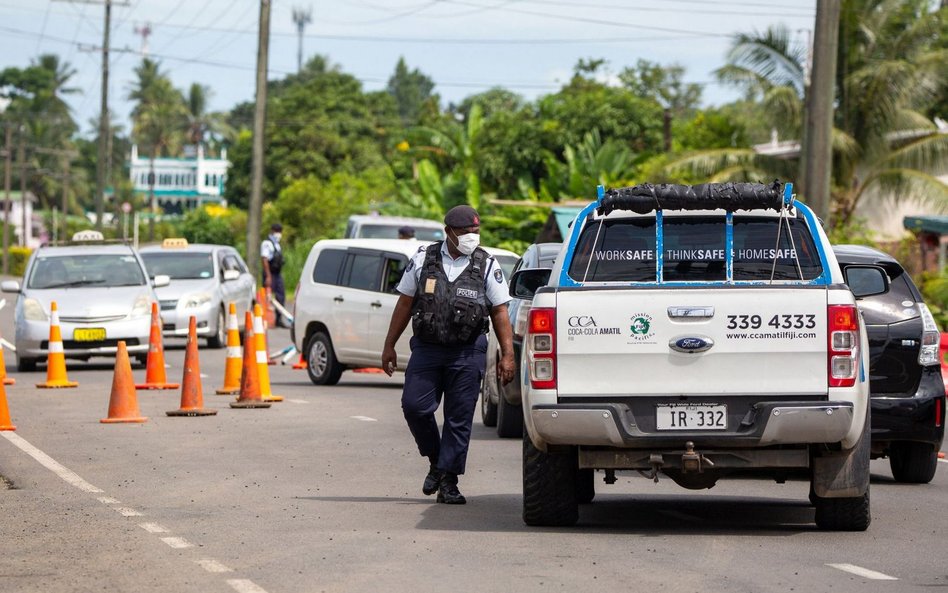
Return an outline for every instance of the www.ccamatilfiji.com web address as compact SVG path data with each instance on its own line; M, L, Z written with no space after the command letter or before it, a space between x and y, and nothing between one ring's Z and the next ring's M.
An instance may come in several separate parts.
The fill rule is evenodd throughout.
M727 333L726 336L729 339L742 340L740 339L762 340L766 339L789 340L812 339L817 337L817 333L813 332L780 331L780 332L735 333Z

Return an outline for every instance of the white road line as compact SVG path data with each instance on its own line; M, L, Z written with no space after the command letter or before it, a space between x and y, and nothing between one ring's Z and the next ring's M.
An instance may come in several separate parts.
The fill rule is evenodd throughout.
M309 404L310 402L306 400L289 398L285 400L285 401L293 403L302 404Z
M14 432L5 431L0 433L5 438L24 452L65 481L75 487L85 492L92 493L104 493L102 490L87 482L70 470L66 468L38 449Z
M239 593L267 593L265 589L261 588L250 580L246 579L230 579L226 581L233 589Z
M891 581L898 580L898 578L868 569L854 565L845 563L839 564L825 564L827 566L859 576L867 579L876 580L886 580Z
M366 422L376 422L379 420L370 417L364 416L350 416L350 418Z
M183 538L177 537L162 537L161 540L172 548L177 549L181 549L193 547L195 546Z
M105 496L101 497L98 497L97 500L102 503L105 504L119 504L120 502L119 500L111 497Z
M948 463L948 459L938 459L938 461L944 463Z
M112 507L117 511L125 517L142 516L142 513L134 509L126 507Z
M167 529L159 524L155 523L143 523L138 526L150 533L156 534L157 533L168 533Z
M211 573L218 573L233 572L233 570L217 561L212 559L203 559L194 561L207 571Z

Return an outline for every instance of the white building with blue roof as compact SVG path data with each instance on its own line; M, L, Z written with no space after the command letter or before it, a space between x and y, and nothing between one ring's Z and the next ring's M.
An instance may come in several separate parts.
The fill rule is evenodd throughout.
M224 204L224 187L230 163L227 159L226 149L222 149L220 158L205 158L203 147L199 145L194 152L194 156L180 158L162 157L154 159L154 191L158 206L167 214L179 214L206 204ZM143 196L147 202L149 195L149 177L152 170L151 160L145 155L140 155L137 146L133 144L129 166L130 176L135 194Z

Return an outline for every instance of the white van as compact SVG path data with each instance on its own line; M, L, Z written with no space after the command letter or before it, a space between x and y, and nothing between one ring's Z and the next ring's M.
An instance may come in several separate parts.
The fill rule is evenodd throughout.
M439 221L419 218L373 215L353 215L349 218L344 238L391 239L399 238L399 229L403 227L412 227L415 231L415 238L421 241L436 241L444 239L444 223Z
M319 241L312 248L303 267L295 299L294 322L292 334L295 345L304 354L310 379L316 385L332 385L338 382L343 371L350 368L378 367L393 310L399 296L396 289L410 258L427 242L415 240L380 239L341 239ZM501 265L507 275L519 258L515 253L506 250L484 247ZM399 369L406 368L410 351L409 340L413 332L409 330L403 333L396 347Z

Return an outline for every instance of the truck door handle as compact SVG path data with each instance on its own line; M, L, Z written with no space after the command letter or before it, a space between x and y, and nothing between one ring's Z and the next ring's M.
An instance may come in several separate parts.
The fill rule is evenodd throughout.
M336 302L344 302L344 298L341 296L337 296L332 299Z
M675 306L667 308L668 317L674 319L680 319L684 318L689 319L713 318L714 314L714 306Z
M374 308L378 308L382 307L382 303L380 301L376 301L369 304Z

